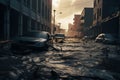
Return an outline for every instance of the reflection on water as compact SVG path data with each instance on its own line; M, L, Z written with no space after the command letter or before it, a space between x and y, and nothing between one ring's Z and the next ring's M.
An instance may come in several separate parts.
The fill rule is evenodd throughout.
M33 71L35 75L36 74L39 74L39 77L42 78L44 79L42 80L50 80L48 79L50 78L46 79L45 78L50 76L50 72L51 70L55 70L61 77L62 74L62 76L66 75L73 76L97 76L105 79L106 80L114 80L112 76L114 74L120 75L119 74L112 72L111 73L112 69L108 70L105 68L104 67L106 63L106 62L107 61L105 56L101 49L105 47L107 47L111 48L109 53L109 58L111 61L106 64L111 64L109 65L106 65L110 68L112 67L110 66L111 65L117 67L115 66L119 64L114 65L111 63L117 62L115 63L119 63L119 62L115 60L113 61L113 58L116 58L115 51L114 49L116 48L115 46L111 46L95 43L92 41L86 42L88 43L83 43L78 39L75 41L70 39L68 42L66 40L65 43L57 43L53 45L60 50L56 51L54 50L39 52L32 52L31 54L27 55L18 55L20 56L12 55L14 56L9 58L11 59L7 59L10 57L0 58L0 59L4 61L0 63L9 63L7 64L12 66L11 67L9 66L10 69L14 69L12 72L11 70L9 75L13 78L16 77L23 75L22 74L26 77L27 76L29 77L31 73L31 76ZM100 79L80 79L81 80L102 80ZM5 67L7 71L8 67L7 67ZM20 75L17 75L17 73L20 73ZM40 75L44 75L44 77L42 76ZM120 72L116 70L118 69L115 70L118 72ZM15 70L16 72L16 73L14 72ZM79 79L80 78L76 78L78 79L79 80ZM71 79L67 79L70 80L72 80ZM76 80L76 79L72 79L74 80ZM1 64L0 66L2 66ZM12 80L14 79L10 79ZM15 76L16 75L18 76Z
M97 46L95 46L99 44L92 44L92 42L83 44L79 39L70 39L64 43L58 43L54 45L57 47L61 47L62 49L62 51L60 52L54 52L51 54L52 53L47 53L47 55L50 54L47 58L49 58L49 61L45 63L46 65L55 69L59 72L63 74L63 73L66 74L74 75L87 76L91 76L96 75L101 73L101 74L103 73L101 69L97 68L97 66L101 64L102 60L101 53L102 55L100 48L101 50L102 45ZM109 75L108 77L111 77L106 70L107 75ZM58 54L61 54L62 52L62 56ZM98 71L100 73L95 73Z

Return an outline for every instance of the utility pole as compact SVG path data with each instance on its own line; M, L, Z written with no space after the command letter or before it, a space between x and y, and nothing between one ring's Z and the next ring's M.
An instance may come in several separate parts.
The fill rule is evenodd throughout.
M53 26L53 30L52 28L53 32L52 31L53 35L55 31L55 14L56 10L53 10L54 14Z

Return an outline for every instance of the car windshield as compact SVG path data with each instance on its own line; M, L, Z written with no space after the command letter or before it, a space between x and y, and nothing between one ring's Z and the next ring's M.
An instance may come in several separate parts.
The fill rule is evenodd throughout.
M45 38L46 40L47 36L47 33L41 32L29 32L31 33L26 33L26 34L22 36L26 37L30 37L41 38Z
M62 37L64 37L64 34L55 34L55 36Z

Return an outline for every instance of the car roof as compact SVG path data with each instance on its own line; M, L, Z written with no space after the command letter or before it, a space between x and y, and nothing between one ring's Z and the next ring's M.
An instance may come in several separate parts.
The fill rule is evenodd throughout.
M27 32L23 35L30 34L35 34L39 33L50 34L49 32L43 31L30 31L32 32Z

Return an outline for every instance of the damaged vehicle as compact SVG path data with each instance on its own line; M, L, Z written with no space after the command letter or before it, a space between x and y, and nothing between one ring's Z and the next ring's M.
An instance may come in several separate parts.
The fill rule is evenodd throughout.
M65 35L61 33L58 33L54 35L54 38L55 42L56 42L61 43L59 42L64 42L65 38Z
M26 53L31 51L32 50L36 50L34 49L41 50L47 50L49 48L49 44L50 46L52 41L50 40L52 40L50 34L47 32L43 31L41 32L29 32L26 34L22 36L17 37L12 40L11 47L12 52L19 53Z
M109 33L105 34L107 33L102 33L100 34L96 37L95 42L99 42L107 44L115 44L116 42L116 38L111 34L107 34Z

